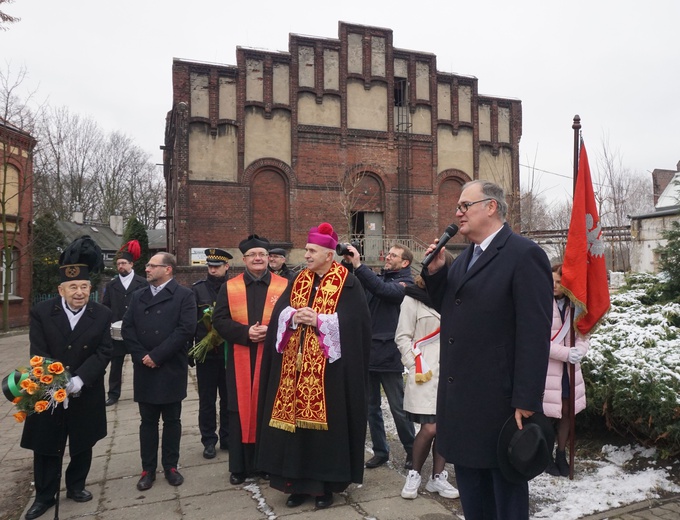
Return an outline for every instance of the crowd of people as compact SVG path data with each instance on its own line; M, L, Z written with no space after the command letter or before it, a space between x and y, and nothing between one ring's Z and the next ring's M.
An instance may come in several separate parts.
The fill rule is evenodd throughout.
M70 443L70 460L65 473L66 497L82 503L93 498L85 486L94 444L106 435L106 406L115 406L121 395L121 369L126 353L131 356L134 378L133 391L140 418L139 436L141 475L136 485L141 492L155 485L160 447L163 476L172 487L184 483L179 468L183 400L186 396L189 366L195 366L199 397L198 426L205 459L215 458L217 449L229 451L229 484L238 486L251 477L267 479L271 487L287 494L287 507L297 507L312 497L319 510L333 505L333 495L363 481L364 472L389 462L390 449L384 425L382 395L386 398L405 456L406 479L400 495L405 499L418 498L426 458L432 453L432 469L424 489L450 499L460 497L466 520L529 519L528 481L544 470L557 477L570 474L566 454L570 415L585 408L585 392L579 364L588 349L588 339L570 329L570 307L560 287L561 265L552 266L539 246L513 232L506 221L507 205L502 188L488 181L472 181L464 186L455 209L460 232L470 244L455 258L435 242L426 250L432 261L413 279L413 253L402 243L391 246L380 274L362 262L361 252L351 243L338 247L338 235L328 222L310 228L304 250L304 268L296 272L286 265L287 250L272 247L267 239L252 233L237 245L246 269L234 277L227 276L232 254L220 248L206 249L207 277L185 288L175 280L177 261L171 253L157 253L145 264L146 280L133 273L139 245L128 242L115 258L118 274L106 287L101 305L89 300L91 274L101 269L101 252L88 236L77 240L62 254L60 296L31 310L30 354L61 361L72 377L66 390L71 404L50 414L31 414L26 421L21 446L34 451L35 500L25 516L29 520L40 517L57 502L65 444ZM364 461L367 428L370 433L372 456ZM446 463L454 466L456 488L450 481ZM569 391L574 384L576 398L572 412ZM107 397L104 384L106 367L110 365ZM569 365L575 365L575 382L570 381Z

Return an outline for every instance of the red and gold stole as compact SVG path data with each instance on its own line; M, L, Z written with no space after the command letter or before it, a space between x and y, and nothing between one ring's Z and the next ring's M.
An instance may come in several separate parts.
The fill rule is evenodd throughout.
M328 430L324 380L326 364L326 359L319 344L319 337L314 327L298 326L284 347L280 380L272 411L270 426L292 432L297 428ZM322 278L311 306L313 310L320 314L334 314L348 273L346 268L333 261L330 269ZM305 269L296 277L292 288L290 305L297 309L307 306L313 288L314 274L311 270ZM298 364L299 353L301 360Z
M233 345L234 363L238 405L243 443L255 443L259 381L263 348L263 341L257 345L256 362L254 373L251 378L250 347L236 344ZM242 274L227 281L227 293L231 317L234 321L244 324L250 324L248 315L247 304L246 286ZM288 281L284 278L272 273L270 283L267 292L262 316L259 322L268 326L274 306L280 295L286 289Z

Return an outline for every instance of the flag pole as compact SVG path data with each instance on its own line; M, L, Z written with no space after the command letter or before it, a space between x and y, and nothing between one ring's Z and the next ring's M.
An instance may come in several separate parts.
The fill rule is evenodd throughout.
M569 362L569 381L570 379L569 392L569 479L573 481L574 471L574 463L575 455L574 451L575 439L575 365ZM575 194L579 165L580 135L581 124L579 115L574 115L572 127L574 134L574 149L573 172L573 178L572 201ZM571 308L570 317L570 347L575 347L575 332L573 324L574 314L574 304L570 303Z

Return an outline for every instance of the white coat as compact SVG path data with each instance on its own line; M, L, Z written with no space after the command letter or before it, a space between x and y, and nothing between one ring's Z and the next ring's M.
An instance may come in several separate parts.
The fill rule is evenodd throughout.
M412 346L413 342L421 339L431 333L439 327L440 321L440 315L432 308L409 296L405 296L401 306L400 314L395 336L395 341L401 354L401 359L404 366L408 371L404 397L404 410L415 414L436 415L436 400L439 375L439 368L440 346L438 341L429 344L421 348L422 354L432 372L432 379L423 383L418 384L415 380L415 358Z
M543 404L544 414L549 417L561 418L562 413L562 376L565 362L569 365L567 360L570 349L572 330L570 330L561 342L551 341L550 353ZM575 414L586 408L585 385L579 362L575 366L575 377L576 381L575 392ZM553 302L553 317L551 331L551 339L557 335L562 325L562 321L557 303ZM585 355L589 348L589 339L577 333L575 345Z

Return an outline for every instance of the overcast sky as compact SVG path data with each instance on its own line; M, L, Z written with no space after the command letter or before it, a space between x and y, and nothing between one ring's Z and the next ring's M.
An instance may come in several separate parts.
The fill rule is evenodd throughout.
M22 20L0 34L0 57L15 70L24 65L29 73L25 86L38 89L39 97L56 107L67 106L70 111L94 119L106 131L120 131L130 136L160 164L166 114L172 104L171 71L173 57L234 65L236 46L288 51L288 33L338 38L338 21L391 28L395 47L436 54L438 71L477 76L479 93L520 99L524 110L520 163L537 168L542 192L550 200L567 198L571 193L573 133L571 127L573 116L579 113L594 176L604 135L629 170L643 174L656 168L675 169L680 157L680 0L586 0L558 1L540 0L392 1L346 0L342 2L198 0L120 0L113 2L86 0L17 0L1 8ZM529 171L523 165L520 176L524 182Z

